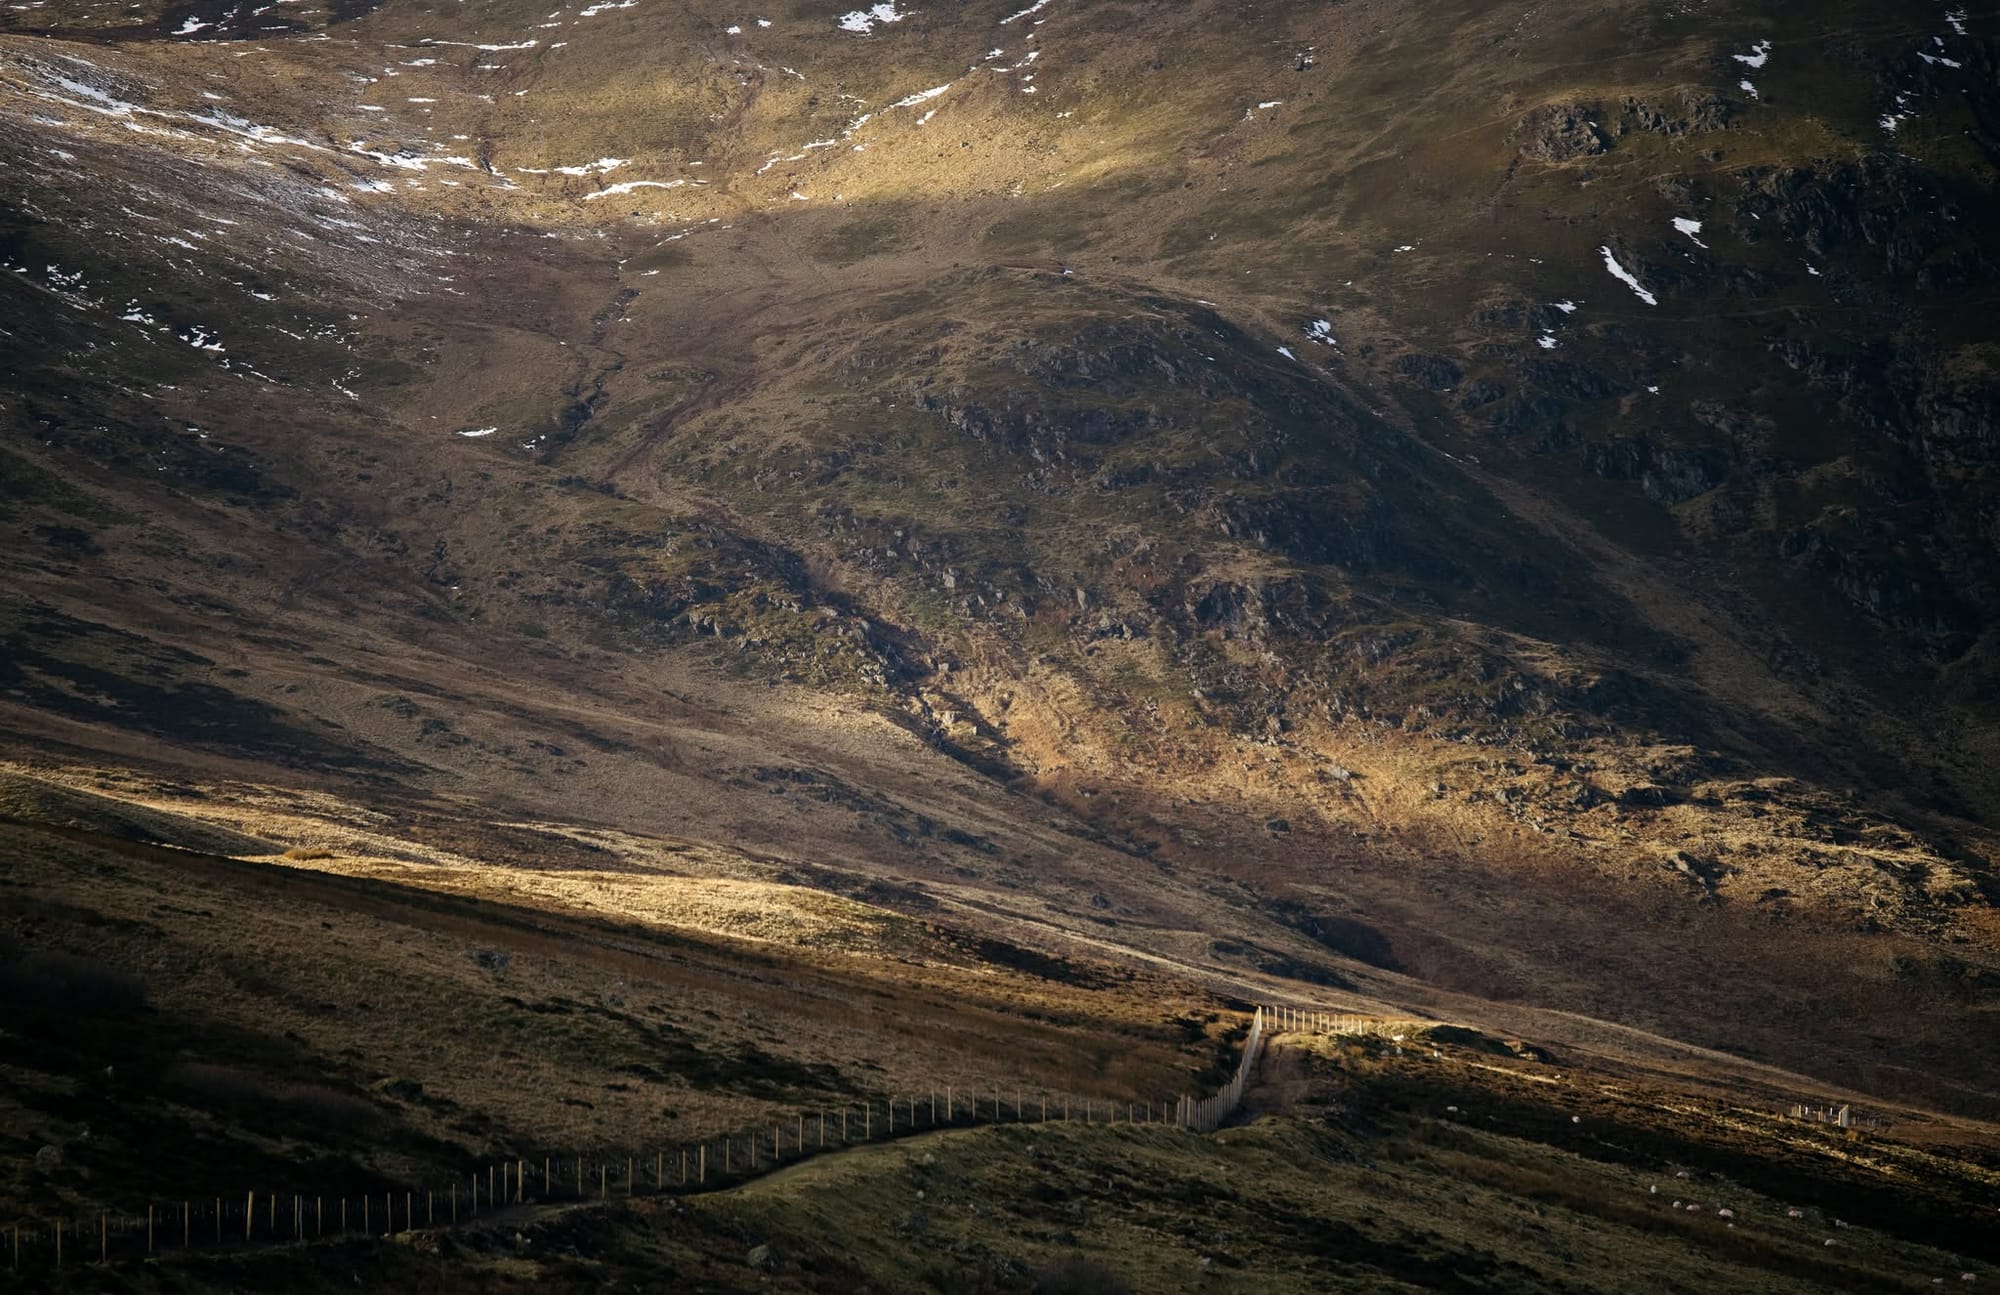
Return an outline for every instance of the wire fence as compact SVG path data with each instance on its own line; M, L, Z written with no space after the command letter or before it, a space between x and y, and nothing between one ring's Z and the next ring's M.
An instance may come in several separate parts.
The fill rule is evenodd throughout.
M1175 1123L1198 1132L1212 1132L1236 1113L1241 1104L1250 1077L1260 1057L1264 1042L1266 1011L1260 1006L1256 1011L1249 1031L1245 1039L1237 1070L1229 1083L1216 1093L1206 1098L1182 1097L1176 1107Z
M1850 1105L1824 1106L1805 1104L1794 1104L1787 1112L1791 1119L1831 1125L1844 1129L1880 1132L1889 1129L1889 1121L1856 1110Z
M0 1236L12 1272L29 1273L79 1265L140 1261L186 1252L265 1248L345 1237L381 1237L483 1221L538 1205L696 1193L734 1186L823 1153L945 1128L1003 1124L1146 1124L1211 1133L1238 1112L1280 1008L1256 1008L1232 1079L1205 1099L1189 1095L1137 1103L1013 1088L939 1090L801 1111L753 1130L645 1150L516 1156L480 1165L448 1180L337 1193L262 1188L157 1201L115 1210L64 1205L12 1222Z
M1331 1013L1316 1008L1281 1007L1271 1008L1271 1028L1278 1033L1296 1032L1338 1035L1371 1035L1401 1041L1443 1024L1439 1021L1413 1018L1395 1018Z

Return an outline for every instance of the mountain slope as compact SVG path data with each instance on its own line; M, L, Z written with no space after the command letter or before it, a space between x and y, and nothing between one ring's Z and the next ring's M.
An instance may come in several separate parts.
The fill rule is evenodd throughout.
M391 4L289 16L281 33L207 9L12 11L0 33L0 295L8 577L0 683L11 747L44 772L119 767L333 794L501 861L521 820L716 843L891 904L937 903L1007 936L1158 960L1227 985L1266 975L1389 1001L1587 1014L1907 1097L1990 1112L2000 955L1995 709L1994 10L1942 5L1616 4L1560 15L1502 2L875 7Z

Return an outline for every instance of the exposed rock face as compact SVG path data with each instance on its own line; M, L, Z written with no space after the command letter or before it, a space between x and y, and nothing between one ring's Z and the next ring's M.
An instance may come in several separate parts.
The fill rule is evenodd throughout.
M1628 96L1623 100L1616 121L1616 132L1620 135L1637 132L1659 134L1675 138L1723 130L1729 127L1736 104L1716 92L1686 88L1662 101L1654 101Z
M1976 219L1937 179L1892 157L1871 157L1861 162L1819 167L1754 168L1743 172L1730 230L1748 243L1778 239L1797 242L1812 257L1827 257L1845 248L1863 249L1892 275L1927 293L1991 280L1997 272L1992 250L1975 234Z
M1443 356L1419 353L1402 356L1396 363L1396 371L1428 390L1441 392L1452 389L1463 377L1463 371L1456 363Z
M1535 109L1522 119L1515 131L1523 155L1540 161L1563 162L1607 152L1614 146L1611 137L1595 120L1596 110L1584 104L1551 104Z
M1505 397L1508 389L1505 384L1485 379L1477 379L1466 384L1461 394L1460 405L1461 410L1470 411L1491 404Z
M1657 447L1643 439L1633 438L1584 446L1584 463L1595 474L1608 479L1639 482L1646 496L1655 502L1669 505L1685 502L1715 488L1722 480L1722 472L1699 452Z
M1805 525L1786 533L1779 546L1780 555L1826 578L1843 596L1884 624L1923 638L1938 640L1942 655L1953 656L1967 645L1978 621L1959 593L1919 562L1894 562L1895 538L1881 523L1872 524L1853 510L1832 509Z

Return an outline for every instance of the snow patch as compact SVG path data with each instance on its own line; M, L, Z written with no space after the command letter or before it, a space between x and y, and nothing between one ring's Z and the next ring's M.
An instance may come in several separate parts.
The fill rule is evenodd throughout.
M1881 127L1887 132L1892 134L1896 133L1901 124L1915 115L1909 108L1909 95L1905 93L1897 93L1894 104L1895 111L1883 115L1878 121Z
M553 168L556 173L572 176L582 176L594 173L606 172L628 164L629 160L605 157L594 162L575 166L561 166Z
M687 182L683 180L664 182L640 180L624 182L584 195L584 200L589 201L609 196L629 193L641 188L673 189L684 186Z
M1698 236L1704 224L1700 221L1685 217L1675 217L1672 221L1673 228L1690 238L1696 245L1705 249L1708 245Z
M1022 18L1027 17L1045 8L1053 0L1036 0L1029 7L999 20L999 25L1008 25Z
M1622 265L1608 246L1601 246L1599 250L1607 271L1630 287L1640 299L1650 306L1658 306L1657 297L1643 286L1636 276Z
M859 34L869 34L879 25L900 22L909 15L898 11L894 0L886 0L863 10L853 10L839 16L836 20L836 26L841 30Z
M915 106L935 98L947 92L954 83L948 83L911 94L890 104L890 108L903 108Z
M1757 42L1748 54L1736 54L1731 56L1737 61L1754 70L1761 69L1767 64L1772 44L1768 39Z
M64 104L108 116L120 118L129 117L136 109L136 105L119 99L84 82L53 72L45 72L48 79L67 92L83 96L83 102L52 96L46 96Z
M490 44L442 40L425 37L420 43L426 46L447 46L469 48L484 52L499 52L525 50L535 48L539 43L533 39L511 44ZM405 64L412 66L419 64Z

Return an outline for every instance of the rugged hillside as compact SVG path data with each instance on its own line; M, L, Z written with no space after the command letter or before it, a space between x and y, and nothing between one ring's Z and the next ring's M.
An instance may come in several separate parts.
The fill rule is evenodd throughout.
M1579 1013L1907 1098L1991 1112L2000 967L1994 433L2000 366L1991 325L2000 111L1991 5L1622 2L1557 14L1514 2L873 5L389 4L315 10L31 4L0 17L1 523L8 533L0 697L12 752L72 789L186 784L219 804L318 794L493 867L532 866L521 824L715 847L811 884L1054 951L1088 948L1235 987L1264 976L1404 1005Z

